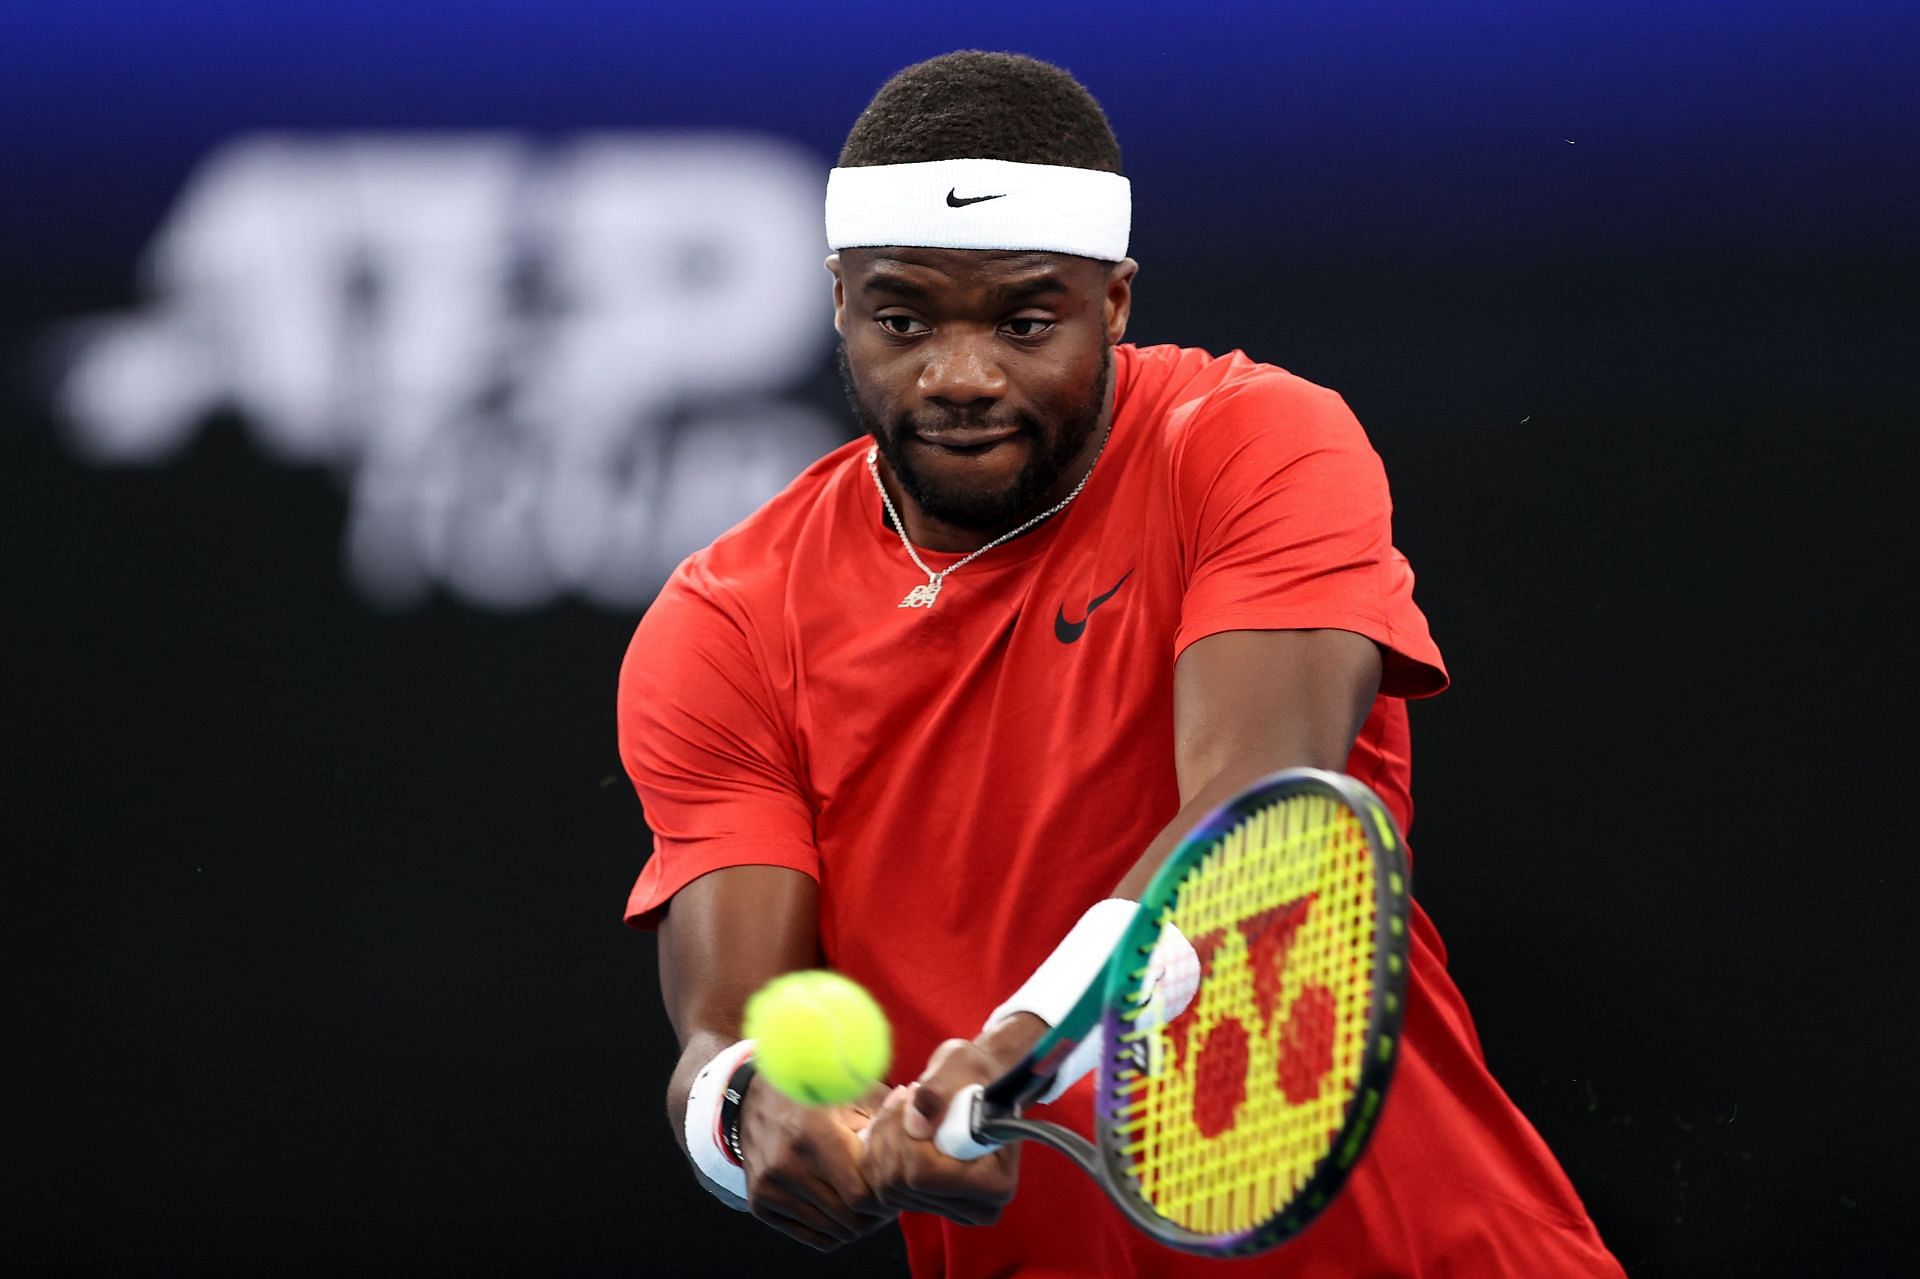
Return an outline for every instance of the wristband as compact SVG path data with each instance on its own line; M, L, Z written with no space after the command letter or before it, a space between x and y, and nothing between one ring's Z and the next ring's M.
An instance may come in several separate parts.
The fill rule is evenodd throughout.
M719 1140L723 1150L735 1165L745 1167L740 1141L740 1127L744 1096L754 1077L755 1069L753 1058L749 1056L740 1062L733 1071L722 1094L718 1117Z
M684 1128L686 1150L702 1185L729 1207L744 1211L748 1205L745 1172L729 1148L721 1130L722 1109L737 1071L750 1060L755 1046L754 1040L743 1040L717 1053L697 1075L689 1093ZM738 1098L736 1095L733 1138L737 1146ZM744 1079L739 1088L744 1093Z
M991 1012L984 1026L989 1029L1016 1013L1028 1012L1051 1026L1060 1025L1103 968L1137 912L1139 903L1122 899L1106 899L1091 906L1046 959L1011 997Z
M1138 903L1112 898L1092 906L1024 986L987 1018L985 1030L1017 1012L1029 1012L1053 1027L1066 1017L1085 989L1096 979L1138 910ZM1149 962L1160 1010L1143 1016L1157 1026L1170 1022L1185 1010L1196 991L1201 971L1196 951L1182 933L1170 923L1163 926ZM1102 1029L1097 1023L1062 1061L1049 1088L1035 1100L1043 1104L1055 1101L1097 1065L1102 1051Z

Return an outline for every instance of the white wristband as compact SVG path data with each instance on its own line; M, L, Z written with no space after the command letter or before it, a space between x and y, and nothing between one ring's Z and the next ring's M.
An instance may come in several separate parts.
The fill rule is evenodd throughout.
M1095 1069L1101 1058L1104 1040L1103 1027L1097 1023L1061 1062L1049 1087L1035 1100L1039 1104L1050 1104L1059 1100L1070 1088Z
M747 1207L747 1188L744 1169L733 1161L723 1143L719 1128L719 1113L730 1078L739 1065L754 1053L755 1040L742 1040L716 1054L696 1076L688 1098L684 1130L687 1151L702 1185L729 1207L744 1211Z
M1153 983L1157 988L1161 1006L1158 1016L1151 1019L1154 1025L1165 1025L1184 1013L1194 997L1201 975L1199 958L1192 944L1176 926L1169 922L1164 924L1150 959Z
M1060 1023L1103 968L1139 908L1137 902L1110 898L1091 907L1031 978L987 1018L986 1029L1017 1012L1029 1012L1051 1025ZM1169 1022L1186 1009L1196 991L1200 973L1197 953L1181 932L1170 923L1163 926L1150 960L1151 982L1158 987L1159 1013L1148 1012L1143 1018L1157 1025ZM1051 1103L1099 1063L1103 1037L1097 1024L1062 1062L1049 1089L1037 1101Z
M1029 1012L1051 1026L1060 1024L1101 971L1140 907L1137 902L1109 898L1090 907L1057 946L1020 988L989 1015L984 1026L988 1029L1015 1013Z

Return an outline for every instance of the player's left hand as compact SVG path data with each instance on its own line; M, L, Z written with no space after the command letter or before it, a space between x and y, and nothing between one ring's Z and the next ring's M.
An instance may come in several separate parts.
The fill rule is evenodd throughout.
M973 1161L956 1160L940 1153L931 1141L952 1097L967 1085L989 1083L1015 1064L1046 1029L1037 1019L1022 1015L974 1040L948 1039L935 1050L918 1082L894 1089L867 1131L862 1173L876 1198L889 1208L935 1214L969 1226L995 1223L1017 1188L1019 1144L1009 1145Z

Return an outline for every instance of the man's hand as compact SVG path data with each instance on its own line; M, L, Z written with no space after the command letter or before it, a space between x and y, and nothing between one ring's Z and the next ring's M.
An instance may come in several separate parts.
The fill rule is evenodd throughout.
M991 1083L1021 1058L1046 1029L1041 1020L1021 1013L974 1040L948 1039L936 1049L918 1083L893 1090L868 1130L863 1175L879 1200L894 1210L932 1213L966 1225L993 1224L1017 1189L1018 1145L1009 1145L973 1161L954 1160L940 1153L931 1140L954 1095L969 1085Z
M861 1134L886 1094L879 1088L860 1104L828 1108L807 1107L792 1101L762 1081L755 1082L742 1102L740 1139L751 1214L768 1225L817 1250L830 1251L870 1233L893 1220L898 1211L882 1205L869 1188L860 1171L863 1150Z

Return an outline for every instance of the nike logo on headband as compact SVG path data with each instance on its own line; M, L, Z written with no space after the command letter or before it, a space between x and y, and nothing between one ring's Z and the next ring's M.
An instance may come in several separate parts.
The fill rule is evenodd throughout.
M958 208L990 200L1004 198L1006 193L973 197L957 197L955 188L951 188L945 200L949 207Z

